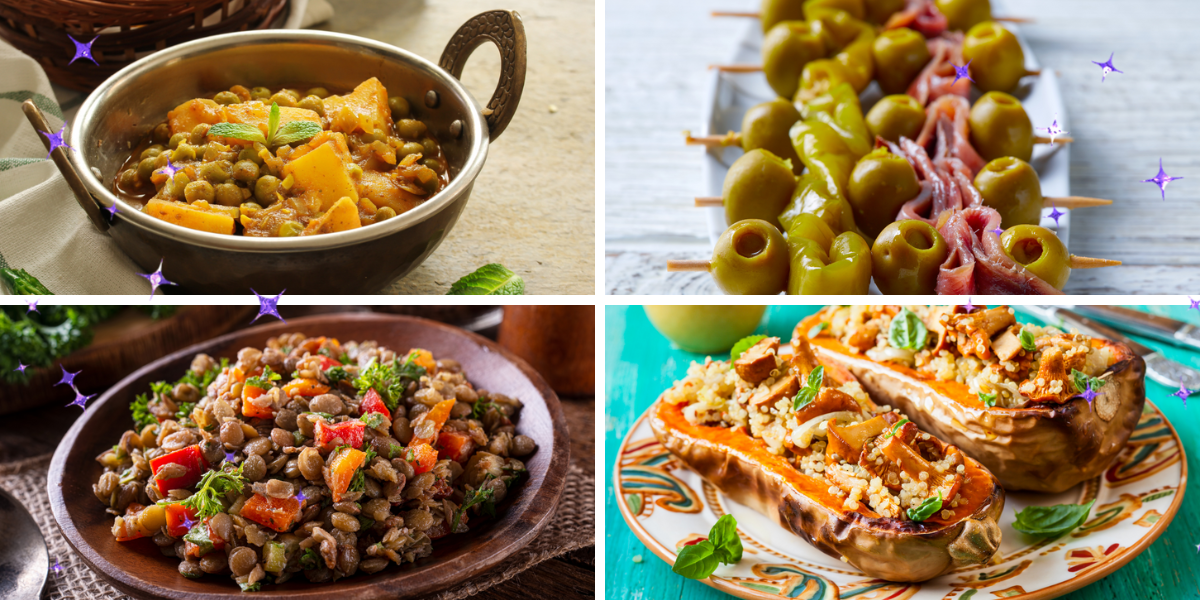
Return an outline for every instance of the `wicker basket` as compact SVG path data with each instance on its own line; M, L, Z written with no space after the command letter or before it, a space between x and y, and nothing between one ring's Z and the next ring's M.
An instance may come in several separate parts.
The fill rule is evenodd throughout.
M271 27L281 16L289 0L0 0L0 37L40 62L52 82L74 89L87 92L125 66L155 51L181 43L216 34ZM69 65L75 54L75 46L68 34L84 44L96 37L91 52L98 65L82 58Z

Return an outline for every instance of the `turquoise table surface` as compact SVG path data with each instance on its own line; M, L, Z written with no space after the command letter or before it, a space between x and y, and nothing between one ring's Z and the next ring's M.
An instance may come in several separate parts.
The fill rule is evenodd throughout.
M681 598L705 600L731 597L701 583L675 575L667 564L654 555L631 533L618 508L611 476L620 443L636 419L651 405L661 392L686 374L690 362L705 357L676 349L651 326L641 306L607 306L606 315L605 475L606 547L606 596L611 599L666 600ZM1061 598L1076 600L1135 598L1150 600L1200 599L1200 532L1200 490L1196 489L1200 478L1200 416L1200 394L1186 406L1165 387L1146 379L1147 397L1164 412L1183 440L1191 476L1182 506L1169 527L1154 544L1118 571L1101 580ZM769 308L757 332L789 339L795 322L819 309L813 306L779 306ZM1139 342L1163 350L1170 358L1200 369L1200 355L1138 337ZM1183 306L1131 307L1200 324L1200 313ZM1028 321L1030 315L1018 315Z

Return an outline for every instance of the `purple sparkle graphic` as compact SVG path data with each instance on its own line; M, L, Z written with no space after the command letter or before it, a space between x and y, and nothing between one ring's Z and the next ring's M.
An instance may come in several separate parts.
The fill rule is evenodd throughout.
M1196 390L1190 390L1184 386L1182 379L1180 381L1180 389L1170 395L1177 397L1181 399L1185 408L1186 408L1186 401L1190 395L1196 392Z
M160 258L160 266L156 271L150 274L143 274L139 273L139 275L149 280L152 285L151 300L152 300L159 287L165 285L176 285L165 278L162 273L163 260Z
M54 385L61 385L65 384L74 387L74 381L76 376L82 372L78 372L72 373L66 370L64 366L60 364L60 368L63 374L61 381Z
M974 83L974 82L969 73L969 66L974 59L970 60L964 65L960 67L951 63L955 71L955 78L952 85L956 84L961 79L966 79Z
M61 576L63 568L56 557L54 565L51 566L51 569L54 573L56 577Z
M1004 231L1002 228L998 227L996 229L990 230L993 233L998 236L998 237L1002 235Z
M197 523L197 521L190 518L190 515L184 510L182 524L189 532Z
M968 297L966 305L963 305L967 313L973 312L977 307L971 303L970 297Z
M172 164L168 157L166 166L159 168L157 172L166 174L168 176L168 180L172 180L175 176L179 169Z
M118 212L118 205L114 202L111 206L103 208L110 213L110 221L114 220Z
M295 498L302 504L307 500L307 497L304 495L302 490L301 490L296 494Z
M1094 64L1102 68L1102 83L1106 80L1107 75L1113 72L1120 73L1124 72L1116 69L1112 62L1113 57L1115 53L1110 53L1110 58L1105 62L1090 61Z
M1038 128L1038 131L1044 131L1050 138L1050 144L1054 144L1055 137L1069 133L1057 124L1057 114L1050 127Z
M251 323L255 322L261 317L269 315L275 317L284 322L287 322L279 315L277 306L280 299L286 291L286 287L279 295L273 297L263 296L259 294L252 288L252 292L259 298L260 304L260 310Z
M85 396L73 386L72 387L73 391L75 391L76 397L73 401L65 406L79 406L81 409L86 410L86 403L97 395L91 395Z
M26 365L22 363L18 362L18 367L13 371L18 371L24 374L29 365Z
M68 36L75 45L75 54L69 64L73 64L77 60L81 58L89 60L98 65L98 63L92 55L92 51L91 47L98 38L99 36L94 37L92 40L86 43L81 43L72 36L68 35Z
M225 460L233 464L237 463L236 453L231 451L225 453Z
M1098 395L1092 388L1089 380L1085 388L1081 395L1091 405L1093 401Z
M38 300L34 300L30 301L26 301L28 306L27 313L32 312L39 312L38 307Z
M1153 178L1141 181L1144 182L1155 183L1161 190L1163 200L1165 201L1165 190L1169 182L1181 179L1184 177L1171 177L1166 174L1163 168L1161 157L1160 159L1160 169L1157 175Z
M1195 309L1200 311L1200 300L1193 299L1188 295L1188 299L1190 303L1190 309Z
M64 121L63 125L57 133L49 134L51 133L41 132L50 141L50 148L46 158L50 158L53 152L57 148L62 147L74 150L74 148L65 143L64 138L67 122Z
M1055 222L1057 227L1060 226L1059 219L1067 213L1059 211L1056 206L1052 203L1052 210L1048 217L1052 218Z

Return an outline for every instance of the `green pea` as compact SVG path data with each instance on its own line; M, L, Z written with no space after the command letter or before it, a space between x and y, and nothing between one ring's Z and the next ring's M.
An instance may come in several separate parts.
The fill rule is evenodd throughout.
M237 157L238 161L251 161L260 167L264 160L259 155L257 150L252 147L248 147L243 149L239 152Z
M264 100L270 98L272 94L268 88L259 86L261 87L255 87L250 90L250 94L252 99Z
M323 100L319 97L315 95L310 95L301 99L298 104L299 108L310 110L321 116L325 115Z
M154 141L160 144L166 144L171 137L170 126L166 123L160 123L153 131L153 137Z
M169 138L168 147L173 150L178 148L182 144L188 140L190 136L184 133L178 133L173 135Z
M259 168L257 164L248 160L241 160L233 166L232 177L237 180L246 183L250 183L258 179L259 173Z
M242 191L237 185L231 182L218 184L215 188L215 201L220 205L233 207L239 205L242 200Z
M140 159L144 159L154 157L162 152L162 146L151 146L142 151L140 155Z
M144 181L149 181L149 179L156 167L156 158L147 158L142 160L141 160L137 167L137 174L140 179Z
M214 183L222 183L230 179L230 166L227 161L206 162L201 168L199 174L202 179Z
M293 97L293 96L285 91L281 91L276 93L269 98L268 104L272 102L276 103L281 107L296 107L298 99Z
M389 106L393 119L396 120L407 119L410 114L410 106L407 100L400 96L391 96L388 101Z
M279 187L280 183L279 179L269 174L258 179L255 185L254 192L254 196L259 202L270 205L276 201L276 193Z
M183 173L177 173L172 182L171 195L180 198L184 198L187 185L191 182L189 177Z
M300 223L296 221L286 221L279 226L277 233L277 237L295 237L300 235L304 231L304 226Z
M442 172L444 168L440 160L436 158L427 158L422 161L422 165L423 164L430 169L438 172Z
M196 156L195 148L192 145L182 144L172 153L171 161L176 163L189 160L195 160Z
M396 216L395 210L390 207L383 207L376 212L375 219L376 222L381 222Z
M199 145L205 142L210 125L202 123L195 126L192 131L190 137L191 144Z
M305 95L308 96L315 96L321 99L327 98L330 94L326 88L322 87L315 87L308 90Z
M406 139L418 139L423 136L426 130L425 124L419 121L412 119L403 119L397 122L397 128L400 136Z
M419 143L413 142L406 142L398 151L399 156L407 156L413 154L424 154L424 146Z
M260 204L253 202L243 202L239 207L241 214L247 214L251 216L264 208Z
M215 195L215 190L212 184L207 181L202 180L188 183L185 189L185 199L190 203L200 201L213 202Z
M218 93L214 96L213 100L219 104L224 105L236 104L241 103L241 98L235 93L228 91L223 91Z
M436 154L438 150L438 145L436 141L432 138L426 137L428 138L423 139L421 143L424 149L424 154L427 156L432 156Z
M119 184L122 188L131 189L138 186L138 173L137 169L130 168L132 169L123 170L119 178Z

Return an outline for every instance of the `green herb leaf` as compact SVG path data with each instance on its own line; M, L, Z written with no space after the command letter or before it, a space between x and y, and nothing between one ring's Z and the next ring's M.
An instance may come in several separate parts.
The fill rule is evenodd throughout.
M344 380L349 380L351 377L344 367L336 366L337 367L332 367L324 371L326 377L332 385Z
M139 394L130 405L130 409L135 427L139 432L148 425L158 425L158 420L148 409L149 398L147 394Z
M477 420L482 420L488 409L496 406L494 403L484 397L480 397L474 404L472 409L471 418Z
M426 369L415 363L416 353L410 353L403 362L397 357L390 366L381 365L373 358L360 373L353 383L360 394L366 394L369 389L374 389L380 396L389 410L394 411L410 381L416 381L426 374Z
M1105 385L1106 381L1102 379L1089 377L1084 373L1076 369L1072 369L1071 375L1073 385L1079 393L1083 393L1090 383L1092 391L1096 391Z
M914 509L909 509L905 512L910 520L918 522L924 521L934 514L942 510L943 504L941 492L939 489L936 497L927 498L921 505Z
M199 546L201 555L206 554L213 550L214 545L209 536L207 525L201 520L189 530L183 539Z
M907 419L902 419L893 426L888 433L884 435L884 439L892 437L897 434L900 428L905 424L911 422Z
M743 553L743 547L740 537L737 532L736 520L730 515L726 514L722 516L712 528L709 534L709 540L715 548L715 552L721 563L728 564L735 564L741 560Z
M455 513L452 522L451 531L455 532L459 527L462 515L470 508L476 506L480 506L479 510L488 516L494 516L494 490L490 488L478 490L470 490L465 493L463 503Z
M979 400L986 406L991 407L995 407L998 393L990 393L979 392L978 395Z
M258 376L249 378L245 381L245 385L254 387L265 390L269 390L274 387L271 382L281 380L281 375L273 372L269 366L264 366L263 373Z
M364 531L373 527L375 521L372 519L361 515L357 517L360 524L360 530Z
M1028 330L1023 328L1018 336L1019 341L1022 347L1025 351L1032 352L1036 351L1035 337L1034 337L1033 333Z
M396 458L404 453L405 448L396 444L389 444L389 454L388 459L390 460Z
M827 322L821 322L809 329L806 336L810 339L817 337L823 331L829 328L830 324Z
M280 110L278 104L273 101L269 112L268 129L268 139L272 139L276 137L278 131L278 127L280 116Z
M484 266L456 281L446 295L521 295L525 293L525 285L522 278L502 265L494 263Z
M385 418L381 413L375 412L370 412L360 416L359 420L366 424L367 428L374 429L382 424Z
M927 342L928 332L924 324L918 316L906 307L892 319L889 329L888 336L889 344L896 348L915 350L920 350L924 348Z
M823 376L824 370L823 366L818 366L810 372L804 385L793 398L793 412L799 409L815 400L823 382Z
M252 584L248 583L239 582L240 589L244 592L254 592L261 591L261 581L258 581Z
M224 503L224 498L227 493L242 490L246 480L241 474L244 463L229 471L219 470L210 470L204 473L197 485L197 491L191 496L176 503L197 511L197 518L201 520L226 510Z
M710 577L719 565L719 561L714 544L708 540L704 540L692 545L686 546L680 550L672 567L672 571L689 579L702 580Z
M0 280L6 283L12 294L19 295L53 295L53 293L43 285L40 281L23 269L14 269L4 266L0 268Z
M318 568L321 561L320 556L314 548L310 547L310 548L305 549L300 558L299 563L302 569L309 570Z
M291 121L284 125L271 140L271 146L291 144L309 139L322 132L322 125L308 121Z
M753 335L742 338L734 344L730 352L730 358L731 362L739 359L742 354L760 341L766 338L766 335Z
M1057 537L1068 533L1085 522L1094 503L1095 499L1083 505L1065 504L1050 506L1032 506L1016 513L1016 519L1013 528L1027 534L1039 537Z
M208 131L208 135L232 138L246 141L266 143L266 139L258 128L254 126L246 124L228 123L218 123L211 126Z
M175 415L176 420L180 422L181 425L185 425L186 423L190 423L190 416L197 403L195 402L183 402L178 405L178 409Z

